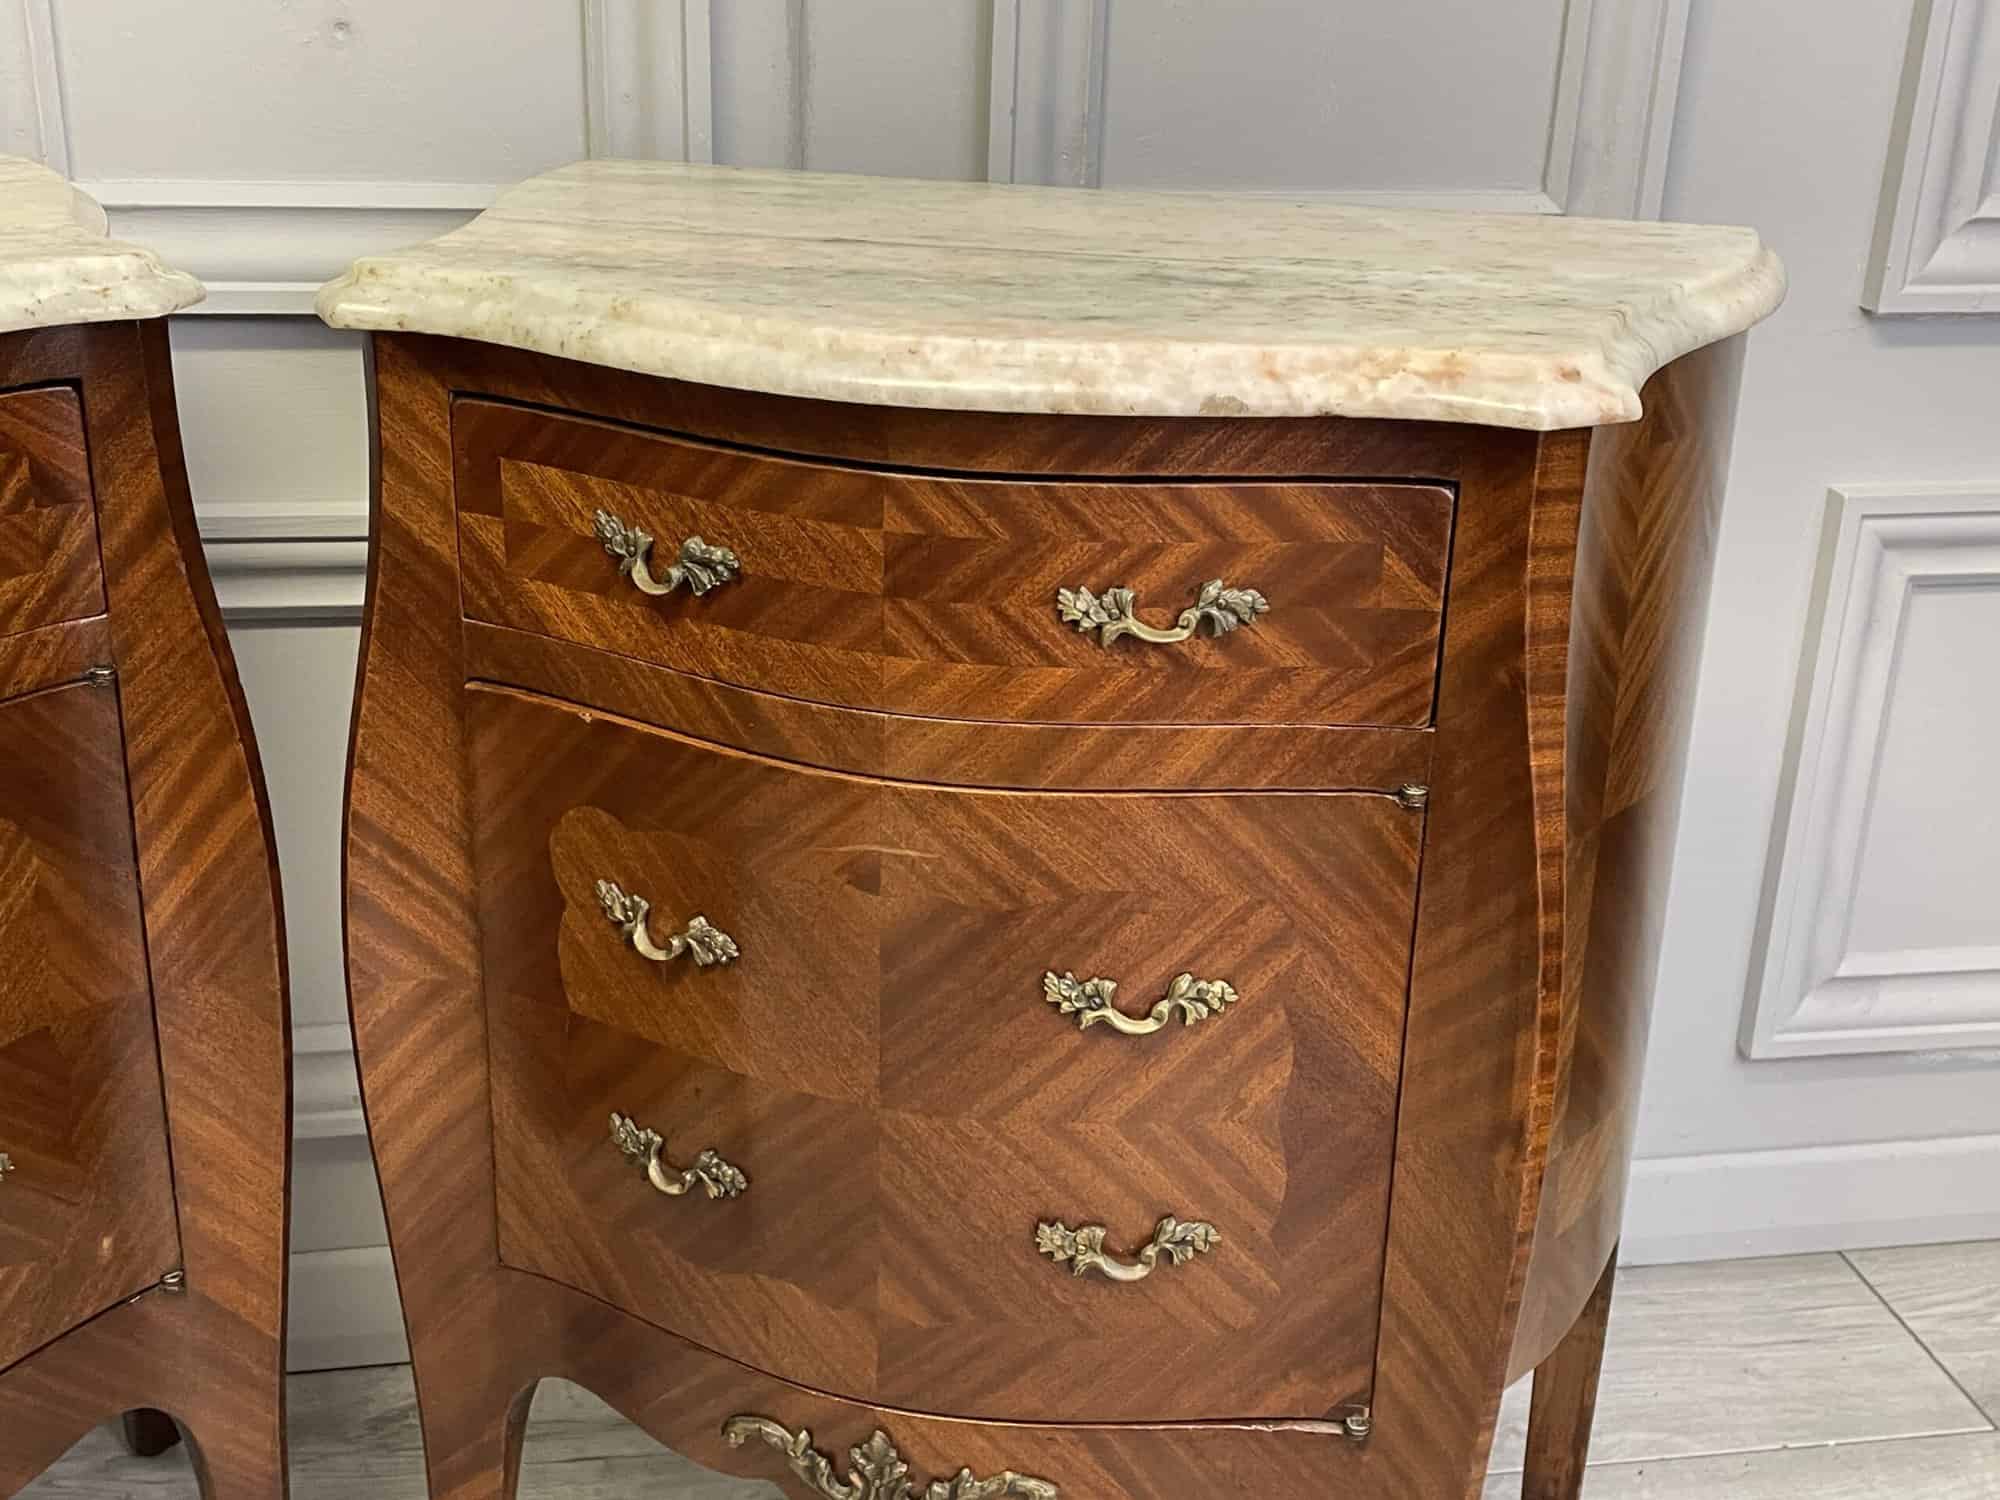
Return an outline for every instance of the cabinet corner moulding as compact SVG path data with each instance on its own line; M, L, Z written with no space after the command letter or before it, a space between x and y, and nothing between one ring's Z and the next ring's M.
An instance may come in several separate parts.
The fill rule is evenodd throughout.
M1877 314L2000 314L2000 113L1993 105L2000 92L2000 0L1921 0L1914 17L1909 52L1889 146L1888 161L1862 306Z
M1740 1047L1749 1059L2000 1048L2000 919L1986 895L2000 876L2000 846L1990 833L2000 814L2000 784L1980 770L1980 748L2000 722L1990 694L1976 690L1992 665L1975 643L2000 627L2000 482L1977 486L1853 486L1833 490L1806 638L1800 690L1776 818Z

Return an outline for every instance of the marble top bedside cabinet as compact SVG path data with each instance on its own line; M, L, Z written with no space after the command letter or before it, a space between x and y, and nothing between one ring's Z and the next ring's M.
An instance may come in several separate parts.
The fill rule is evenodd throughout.
M346 829L349 980L366 1097L413 1347L433 1496L489 1500L511 1493L530 1391L542 1376L576 1380L700 1463L827 1500L1461 1499L1478 1494L1502 1387L1537 1370L1528 1494L1575 1496L1593 1399L1742 333L1777 305L1783 273L1748 230L1374 210L1298 199L1103 193L597 162L534 178L440 241L360 262L319 297L327 322L372 332L378 458L373 560Z
M196 533L178 430L164 315L200 300L201 286L140 249L106 239L103 211L53 173L24 159L0 157L0 1495L12 1495L97 1423L122 1414L134 1449L157 1452L184 1429L208 1500L268 1500L285 1492L282 1383L288 1165L289 1036L273 842L250 724Z

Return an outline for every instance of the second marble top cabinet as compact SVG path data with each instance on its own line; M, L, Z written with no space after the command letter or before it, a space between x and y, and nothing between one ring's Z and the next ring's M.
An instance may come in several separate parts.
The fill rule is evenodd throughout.
M1283 1495L1449 1500L1478 1496L1503 1386L1536 1370L1527 1496L1575 1497L1589 1429L1704 596L1744 330L1778 302L1783 273L1748 231L1397 213L1277 200L1098 194L596 162L531 181L445 240L363 263L321 295L329 322L370 331L379 448L373 558L347 827L349 981L364 1084L411 1336L434 1497L511 1495L529 1397L541 1377L572 1378L701 1463L829 1500L1196 1500Z

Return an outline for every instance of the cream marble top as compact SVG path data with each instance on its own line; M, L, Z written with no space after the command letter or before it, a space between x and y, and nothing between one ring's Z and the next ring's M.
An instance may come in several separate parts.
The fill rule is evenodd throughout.
M573 165L514 186L471 224L422 246L364 259L318 294L318 312L334 327L460 336L640 372L773 393L902 406L1016 412L1425 418L1544 430L1636 419L1642 382L1671 358L1750 327L1778 306L1786 283L1778 260L1750 229L1360 207L1314 196L1112 192L597 160Z
M40 327L160 316L200 302L205 294L198 280L166 266L149 251L108 238L104 210L58 174L26 158L0 155L0 333Z

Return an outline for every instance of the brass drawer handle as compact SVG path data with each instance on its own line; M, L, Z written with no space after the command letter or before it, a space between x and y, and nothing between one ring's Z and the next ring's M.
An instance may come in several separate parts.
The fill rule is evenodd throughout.
M699 1183L710 1199L733 1198L748 1190L747 1175L711 1150L701 1151L691 1166L681 1170L662 1160L663 1140L657 1132L639 1127L634 1121L615 1112L610 1117L611 1139L630 1164L642 1170L654 1189L670 1198L686 1195Z
M1171 644L1188 639L1205 620L1215 636L1224 635L1270 610L1264 595L1253 589L1228 588L1217 578L1202 585L1195 604L1181 613L1172 629L1158 629L1137 619L1135 591L1117 586L1095 595L1087 588L1057 590L1057 607L1060 618L1083 634L1097 628L1101 645L1107 646L1126 633L1152 643Z
M9 1154L0 1151L0 1184L4 1184L6 1177L14 1172L16 1168Z
M1192 1025L1212 1014L1220 1015L1225 1007L1240 999L1237 991L1225 980L1197 980L1188 972L1176 976L1166 993L1144 1018L1135 1018L1115 1008L1116 981L1095 977L1080 982L1070 971L1060 975L1048 970L1043 979L1045 999L1065 1016L1075 1016L1082 1031L1102 1021L1124 1035L1144 1036L1164 1028L1177 1010L1184 1025Z
M1212 1249L1221 1236L1213 1224L1162 1217L1149 1243L1138 1251L1134 1261L1123 1261L1107 1255L1102 1248L1107 1231L1102 1225L1091 1225L1072 1230L1060 1221L1038 1223L1036 1233L1037 1249L1059 1263L1070 1263L1072 1275L1080 1277L1093 1270L1116 1282L1136 1282L1149 1276L1163 1257L1176 1266Z
M663 597L684 583L697 597L738 577L740 562L730 549L707 544L700 536L691 536L681 543L677 560L660 579L651 574L648 558L655 539L642 529L628 527L621 519L601 509L595 513L595 531L606 552L618 562L618 569L644 594Z
M664 948L653 942L646 923L651 906L645 898L627 893L614 882L599 880L595 889L606 916L621 928L635 950L650 961L667 962L688 953L698 967L729 963L740 957L740 946L726 933L712 926L702 914L691 917L684 930L671 936Z
M1023 1500L1059 1500L1059 1489L1052 1483L1007 1471L978 1480L964 1467L951 1481L935 1480L920 1488L892 1441L878 1428L867 1442L849 1449L849 1473L844 1481L836 1477L833 1461L815 1448L809 1428L793 1432L771 1418L749 1413L728 1418L721 1432L730 1448L740 1448L754 1436L784 1455L790 1470L809 1491L828 1500L997 1500L1008 1495Z

